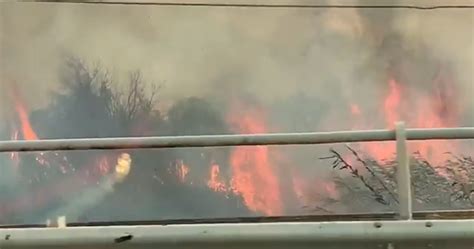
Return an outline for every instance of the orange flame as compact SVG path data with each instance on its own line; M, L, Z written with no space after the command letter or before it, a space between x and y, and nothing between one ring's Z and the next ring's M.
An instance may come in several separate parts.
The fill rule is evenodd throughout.
M210 170L210 177L207 183L207 186L211 189L216 192L226 192L227 190L227 188L225 182L221 180L220 175L220 169L219 165L215 164L212 164Z
M340 198L340 194L337 190L337 186L334 182L321 179L314 179L310 181L301 177L300 175L293 173L292 179L293 191L301 205L305 206L309 205L313 205L317 203L326 199L338 200Z
M190 170L188 166L184 164L185 163L181 160L179 160L178 162L177 160L176 169L177 175L180 182L185 182L187 176Z
M107 156L103 156L98 159L97 160L96 164L98 165L98 171L101 173L99 174L105 175L109 173L111 168L109 161Z
M15 85L10 85L10 87L8 88L11 98L13 98L14 106L20 122L21 128L21 132L24 140L37 140L39 139L30 122L29 116L28 115L28 111L21 96L21 95Z
M361 110L359 106L355 104L351 104L350 106L352 115L357 116L357 115L361 115Z
M28 117L27 112L23 106L21 105L16 105L16 109L20 119L22 130L23 136L25 140L38 140L38 136L37 135L33 129L31 125Z
M388 83L389 83L390 92L389 93L384 102L384 108L383 112L385 116L385 120L388 127L388 128L393 129L394 127L395 122L399 121L400 117L399 118L400 97L401 99L400 92L400 88L398 84L394 79L390 79Z
M383 109L381 110L384 118L386 128L393 129L396 121L405 121L409 127L416 128L439 128L452 126L456 121L456 111L444 101L451 101L438 92L435 96L417 94L415 99L410 99L403 95L407 94L408 89L402 89L399 83L394 78L388 81L389 87L389 91L387 95L384 99ZM441 165L446 159L445 152L456 150L456 146L454 142L450 141L425 141L421 142L410 142L409 146L412 152L418 152L424 158L436 166ZM393 158L395 154L395 145L392 141L388 143L366 143L362 145L363 149L371 156L378 161L386 159ZM354 117L353 106L356 104L351 104L351 112ZM365 128L374 128L367 125ZM405 105L401 103L402 97Z
M232 172L231 186L234 193L242 196L245 204L250 210L268 215L279 215L282 211L282 205L280 195L280 191L279 180L270 161L269 150L267 146L257 146L253 147L239 147L233 150L230 161ZM250 110L247 107L245 113L233 112L228 121L235 126L237 132L246 134L259 133L266 133L267 129L262 112L258 110ZM240 108L237 110L242 110L245 108Z
M70 195L76 193L79 188L96 184L100 181L101 177L95 165L84 165L85 166L73 174L75 175L70 175L53 182L43 187L37 188L27 192L24 196L14 197L15 198L3 204L2 208L2 212L0 212L0 219L2 215L6 216L12 213L28 211L34 208L43 208L48 205L49 202L58 198L65 198ZM106 161L109 159L105 156L102 156L94 161L94 164L98 162Z
M295 175L293 175L292 179L292 183L293 191L295 195L299 202L303 205L308 205L308 201L306 197L305 188L306 188L305 183L301 178Z
M31 124L29 119L28 112L21 98L16 89L12 89L12 95L14 99L15 103L15 109L18 115L20 123L21 123L21 129L23 136L24 140L37 140L39 139Z

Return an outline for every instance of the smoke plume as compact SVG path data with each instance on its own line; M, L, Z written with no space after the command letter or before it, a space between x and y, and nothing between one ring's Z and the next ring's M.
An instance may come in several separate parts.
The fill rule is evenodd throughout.
M460 95L458 101L470 111L474 104L469 96L472 90L473 48L473 9L452 9L429 11L394 9L314 9L191 8L148 6L93 5L56 3L2 3L1 74L2 85L12 81L20 86L32 108L47 104L49 93L58 86L57 72L64 54L74 54L91 63L99 62L112 71L117 78L124 79L130 70L140 69L146 79L162 85L163 102L171 102L182 97L217 95L224 99L236 91L249 92L268 103L301 92L322 98L326 102L334 103L337 98L355 99L370 107L376 105L381 94L386 88L387 67L399 60L405 61L398 70L404 70L403 74L410 84L428 88L438 63L443 63L452 69Z
M0 5L0 138L12 140L11 127L24 131L31 121L39 138L100 137L134 135L183 135L312 131L350 129L392 128L393 122L402 118L412 127L474 126L474 30L474 8L429 10L390 8L345 9L333 8L230 8L54 3L33 3L7 2ZM82 196L90 199L84 207L72 206L80 220L80 211L98 205L88 217L139 219L161 212L158 218L201 217L203 213L279 215L289 213L301 213L300 204L287 204L299 199L320 201L321 197L307 198L306 190L322 189L326 198L340 199L333 183L326 181L331 174L327 167L315 167L314 154L324 152L328 147L294 147L277 150L260 147L256 149L195 149L184 151L147 151L133 152L134 164L129 177L112 192L93 188ZM66 173L75 170L72 166L83 165L81 172L89 185L113 169L101 163L98 172L88 168L90 164L112 160L113 155L92 153L86 159L83 153L67 157L69 162L62 162L61 155L28 157L30 163L58 160ZM376 161L392 154L391 146L360 146ZM109 210L123 202L125 195L133 199L132 203L146 203L147 207L140 216L128 203L115 213ZM143 108L138 110L121 95L133 90L129 83L134 80L144 87L135 89L135 98ZM42 218L52 206L63 213L70 205L49 204L27 221ZM416 145L420 155L432 160L433 146ZM379 4L374 1L321 1L318 3ZM64 78L71 66L69 58L80 58L81 63L72 62L73 79ZM220 195L195 186L201 183L211 184ZM18 105L31 115L20 118L21 125L17 123ZM169 171L179 174L177 180L162 179ZM421 5L447 4L440 1L417 1ZM384 1L385 4L416 4L411 1ZM451 149L459 147L448 143L433 147ZM179 192L172 201L161 201L171 193L175 193ZM471 4L467 1L450 1L451 5ZM10 180L3 176L0 182L11 187ZM106 199L106 205L96 204L98 199ZM145 103L152 94L158 100ZM75 179L78 186L84 187L84 181ZM153 183L145 183L144 178L153 178ZM211 210L208 203L220 203ZM242 181L232 183L232 175ZM302 0L290 3L316 3ZM204 181L211 173L212 183ZM29 192L24 189L14 189L23 194ZM302 179L313 174L315 179Z

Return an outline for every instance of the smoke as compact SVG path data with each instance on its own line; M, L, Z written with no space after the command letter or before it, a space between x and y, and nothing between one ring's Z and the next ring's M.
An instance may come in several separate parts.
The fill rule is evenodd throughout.
M472 96L474 92L474 79L473 75L474 63L474 11L472 10L443 10L417 15L413 13L406 13L394 20L394 28L401 36L404 41L404 46L409 50L415 53L425 46L427 51L424 53L432 58L441 62L450 67L453 72L454 78L453 86L457 88L457 93L460 98L455 101L464 108L467 115L463 125L473 125L474 119L473 113L474 102ZM421 73L426 72L426 69L420 72ZM429 85L424 85L429 88Z
M145 78L163 86L161 93L164 102L191 96L227 95L236 91L251 92L262 101L271 102L300 92L321 97L330 102L339 97L358 100L365 99L367 105L374 105L385 87L386 68L391 60L397 60L397 56L407 55L406 62L418 57L424 57L409 64L410 70L409 79L421 79L433 73L427 70L434 59L442 61L454 69L456 80L465 94L472 90L473 44L472 20L474 12L470 9L425 11L373 9L362 10L348 9L309 10L295 9L236 9L64 4L58 3L2 3L1 79L3 84L14 81L23 89L31 106L37 107L46 103L50 92L57 87L57 72L65 52L78 55L86 61L100 63L111 70L118 79L125 78L130 70L141 69ZM464 105L471 107L474 102L467 96L461 96ZM420 82L410 84L429 84Z
M225 121L215 115L215 110L226 109L230 99L250 100L267 112L271 127L268 131L306 131L347 129L352 128L349 104L356 103L368 114L373 128L382 128L386 125L378 113L388 90L388 79L393 76L401 85L414 89L415 94L401 101L410 101L437 88L433 79L441 72L448 75L450 85L456 92L452 105L461 109L460 125L474 125L473 75L474 69L474 9L453 9L425 11L401 9L328 9L192 8L148 6L93 5L54 3L1 3L0 16L0 119L8 120L13 101L7 90L11 84L18 86L30 110L39 109L49 104L52 92L62 92L60 73L66 56L74 54L90 64L99 63L108 70L113 79L114 88L124 87L131 71L140 70L144 81L160 85L159 104L169 106L178 103L168 112L172 135L209 133L210 128L216 133L227 133ZM314 169L314 148L294 147L288 150L291 158L277 159L291 161L289 168L300 168L304 175L316 175L328 170ZM114 130L94 116L72 114L76 124L90 128L83 133L103 136ZM199 150L178 153L182 159L204 165L208 163L208 155ZM176 204L169 202L159 210L171 212L167 217L174 217L180 212L173 210L183 202L176 199ZM131 172L135 183L155 173L153 169L144 169L146 173ZM51 132L76 136L74 127L59 127ZM156 153L149 152L143 160L150 164L155 163ZM196 197L186 189L186 202ZM125 192L133 196L137 189L130 187ZM88 109L98 111L95 105L89 104ZM164 155L158 164L169 161ZM451 4L465 4L469 1L457 1ZM171 193L172 186L160 193ZM50 117L38 114L43 121ZM120 197L115 197L118 204L124 198ZM155 192L147 189L149 197ZM196 162L196 157L202 157L202 161ZM187 213L188 207L179 207ZM367 1L351 1L356 4ZM198 97L208 100L203 103Z

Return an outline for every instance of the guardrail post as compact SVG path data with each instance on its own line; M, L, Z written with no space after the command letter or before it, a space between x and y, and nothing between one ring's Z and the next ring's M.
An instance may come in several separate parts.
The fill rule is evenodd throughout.
M396 130L396 138L397 166L397 184L399 203L399 215L400 219L404 219L408 220L412 219L412 200L411 181L411 177L409 161L409 155L407 147L407 142L406 131L404 122L398 122L395 124Z

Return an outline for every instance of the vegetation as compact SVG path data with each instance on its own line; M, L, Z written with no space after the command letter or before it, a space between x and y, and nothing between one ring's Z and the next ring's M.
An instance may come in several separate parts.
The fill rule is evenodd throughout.
M42 223L48 218L66 213L75 221L145 220L249 216L258 215L249 211L240 197L231 193L214 192L205 185L210 175L210 166L216 164L220 166L221 177L229 181L229 148L204 149L196 148L183 150L175 149L35 153L22 154L17 166L7 167L0 176L1 191L0 223ZM30 117L40 138L73 138L166 135L194 135L231 133L221 113L206 99L193 97L179 100L165 113L158 111L156 107L160 100L159 88L145 81L139 71L131 72L127 82L115 82L107 70L99 66L89 67L78 58L70 57L65 59L60 78L61 88L52 95L49 107L32 112ZM334 173L332 181L336 183L336 190L340 193L338 198L317 199L315 214L326 213L330 210L344 209L348 212L393 211L398 204L395 161L387 161L382 165L350 147L346 147L343 152L331 148L325 160L331 160ZM435 168L415 153L411 159L415 209L435 209L472 208L474 204L474 163L472 158L453 155L446 163L447 175L442 177L437 173ZM320 100L304 96L297 96L275 106L276 119L284 111L293 118L283 125L289 129L301 131L311 129L320 121L318 116L311 118L311 113L328 111ZM107 182L107 175L114 170L117 156L124 152L130 154L133 160L132 167L140 170L133 170L122 183L111 186ZM301 106L309 106L315 102L319 105L306 114ZM12 159L4 155L2 164L12 163ZM77 199L83 200L81 204L70 206ZM352 159L348 162L347 155ZM75 216L71 215L73 208Z
M114 191L100 197L104 199L84 208L76 219L81 221L94 220L124 220L223 217L249 214L246 208L242 207L240 197L227 195L210 191L206 186L210 164L217 163L221 165L222 171L226 173L222 149L168 150L144 150L37 153L21 154L15 186L3 191L2 199L9 203L3 207L8 218L1 216L0 221L4 223L43 223L51 215L56 215L52 211L80 196L98 196L89 192L111 192L106 189L94 190L102 187L103 175L113 170L118 153L128 152L133 159L132 166L141 170L133 170L123 183L114 186ZM61 90L52 94L51 104L43 109L35 111L31 114L31 120L40 138L74 138L185 134L189 135L226 133L224 122L206 100L197 98L184 99L174 105L166 115L155 110L159 100L158 89L144 81L139 71L132 72L124 88L120 89L106 70L98 66L91 68L78 58L70 57L65 60L64 67L61 71ZM180 177L180 163L191 164L193 168L186 177L187 184L182 184ZM11 208L19 203L27 203L20 208ZM201 184L191 182L199 180L204 182Z
M391 160L381 163L362 156L351 147L346 146L354 162L349 162L341 156L341 153L333 149L330 150L330 156L321 158L325 160L332 160L333 169L344 172L335 174L334 178L342 194L341 201L356 212L379 211L392 211L397 209L398 201L396 182L396 161ZM451 158L441 167L447 171L443 176L427 161L416 152L410 159L414 210L451 210L472 208L474 204L474 160L470 157L460 157L451 154Z

